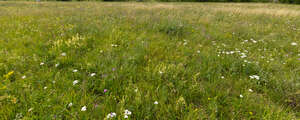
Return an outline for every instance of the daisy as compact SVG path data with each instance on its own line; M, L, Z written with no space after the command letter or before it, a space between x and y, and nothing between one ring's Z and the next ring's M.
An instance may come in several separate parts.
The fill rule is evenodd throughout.
M76 81L73 81L73 85L75 85L80 82L78 80L74 80Z
M250 92L253 92L253 90L251 89L247 90Z
M243 98L243 96L244 95L240 94L240 98Z
M292 42L291 44L292 46L296 46L298 44L296 42Z
M74 103L70 103L69 102L68 107L71 107L73 104Z
M92 77L96 75L96 73L91 73L90 76Z
M61 56L66 56L66 53L64 51L62 54L61 52Z
M87 109L86 105L85 107L84 105L81 109L81 111L86 111Z
M57 67L61 64L58 63L54 65L56 66L54 67Z

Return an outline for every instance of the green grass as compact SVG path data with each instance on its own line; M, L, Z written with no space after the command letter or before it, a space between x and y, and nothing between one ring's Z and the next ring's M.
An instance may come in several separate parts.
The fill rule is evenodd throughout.
M72 2L68 3L60 2L0 2L0 120L23 119L93 119L97 120L105 119L109 113L114 112L118 114L112 119L124 119L126 109L132 112L128 119L147 120L176 120L180 119L191 120L207 119L211 120L244 119L287 120L300 119L300 19L300 6L279 4L265 4L201 3L130 3ZM86 106L86 111L81 111L82 106ZM73 86L74 80L80 81ZM259 79L250 77L257 75ZM95 72L95 76L90 75ZM156 100L159 104L154 104Z

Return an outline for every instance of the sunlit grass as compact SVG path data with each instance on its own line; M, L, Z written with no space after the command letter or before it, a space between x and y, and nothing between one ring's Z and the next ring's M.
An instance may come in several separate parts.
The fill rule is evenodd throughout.
M0 119L135 119L139 120L150 119L170 120L181 119L194 120L203 119L282 119L286 120L299 118L300 104L300 14L295 11L300 11L300 6L279 4L258 4L193 3L120 3L82 2L0 2Z

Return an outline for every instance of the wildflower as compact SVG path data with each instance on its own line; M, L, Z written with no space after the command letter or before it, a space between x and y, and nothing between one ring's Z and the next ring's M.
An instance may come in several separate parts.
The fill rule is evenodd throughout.
M115 71L117 69L113 68L112 67L112 71Z
M210 96L209 98L208 96L208 100L211 100Z
M298 44L296 42L292 42L291 44L292 46L296 46Z
M22 79L25 79L27 77L24 75L23 74Z
M259 76L255 75L251 75L250 77L249 75L250 79L255 79L259 80L261 78Z
M131 115L132 114L131 111L130 112L127 108L124 113L126 115Z
M249 112L250 115L253 115L253 112Z
M81 109L81 111L86 111L87 109L86 105L85 107L84 105Z
M73 81L73 85L75 85L80 82L78 80L74 80L76 81Z
M200 50L198 50L197 53L200 53Z
M79 70L75 69L73 71L74 73L78 71Z
M158 72L161 74L163 74L163 72L161 71Z
M154 104L157 105L158 103L158 101L155 101Z
M105 88L103 92L105 93L109 90L106 89Z
M243 96L244 95L240 94L240 98L243 98Z
M221 79L224 79L226 77L222 76L221 75Z
M69 102L68 107L71 107L73 104L74 103L70 103Z
M253 92L253 90L251 89L247 90L250 92Z
M44 87L44 89L47 89L47 87Z
M52 81L53 84L57 83L55 82L57 81Z
M66 56L66 53L64 51L62 54L61 52L61 56Z
M96 73L91 73L90 76L92 77L96 75Z
M247 57L245 53L241 53L241 58L243 58Z
M113 112L111 114L110 112L107 116L108 120L110 118L116 117L117 114Z
M41 62L40 64L41 66L44 65L44 62Z
M58 63L54 65L56 66L54 67L57 67L61 64Z
M138 88L137 88L133 91L138 92Z
M128 117L128 115L124 115L124 118L127 119Z

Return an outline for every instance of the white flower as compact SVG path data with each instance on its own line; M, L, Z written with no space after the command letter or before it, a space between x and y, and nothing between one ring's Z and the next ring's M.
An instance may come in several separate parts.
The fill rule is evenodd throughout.
M158 103L158 101L155 101L154 104L157 105Z
M87 107L85 106L84 105L81 109L81 111L86 111Z
M241 93L240 98L243 98L243 95Z
M163 72L161 71L158 72L161 74L163 74Z
M127 119L129 117L126 115L124 115L124 118Z
M41 61L40 65L44 65L43 61L42 63Z
M90 76L92 77L96 75L96 73L91 73Z
M76 81L73 81L73 85L75 85L80 82L78 80L74 80Z
M62 54L61 52L61 56L66 56L66 53L64 51Z
M292 46L296 46L298 44L296 42L292 42L291 44Z
M69 102L68 107L71 107L73 104L74 103L70 103Z
M241 53L241 58L244 58L248 56L244 53Z
M52 81L53 84L57 83L55 82L57 81Z
M261 78L259 76L255 75L251 75L250 77L249 75L250 79L255 79L259 80Z
M250 92L253 92L253 90L251 89L247 90Z
M138 88L137 88L133 91L138 92Z
M124 113L126 115L131 115L132 114L131 111L130 111L126 109Z
M22 75L22 79L25 79L26 78L25 74L23 77Z
M73 71L74 73L78 71L79 70L75 69Z
M54 65L56 66L54 67L57 67L61 64L58 63Z
M44 87L44 89L47 89L47 87Z
M198 50L197 53L200 53L200 50Z
M117 114L113 112L111 114L110 112L107 116L108 120L110 118L116 117Z

